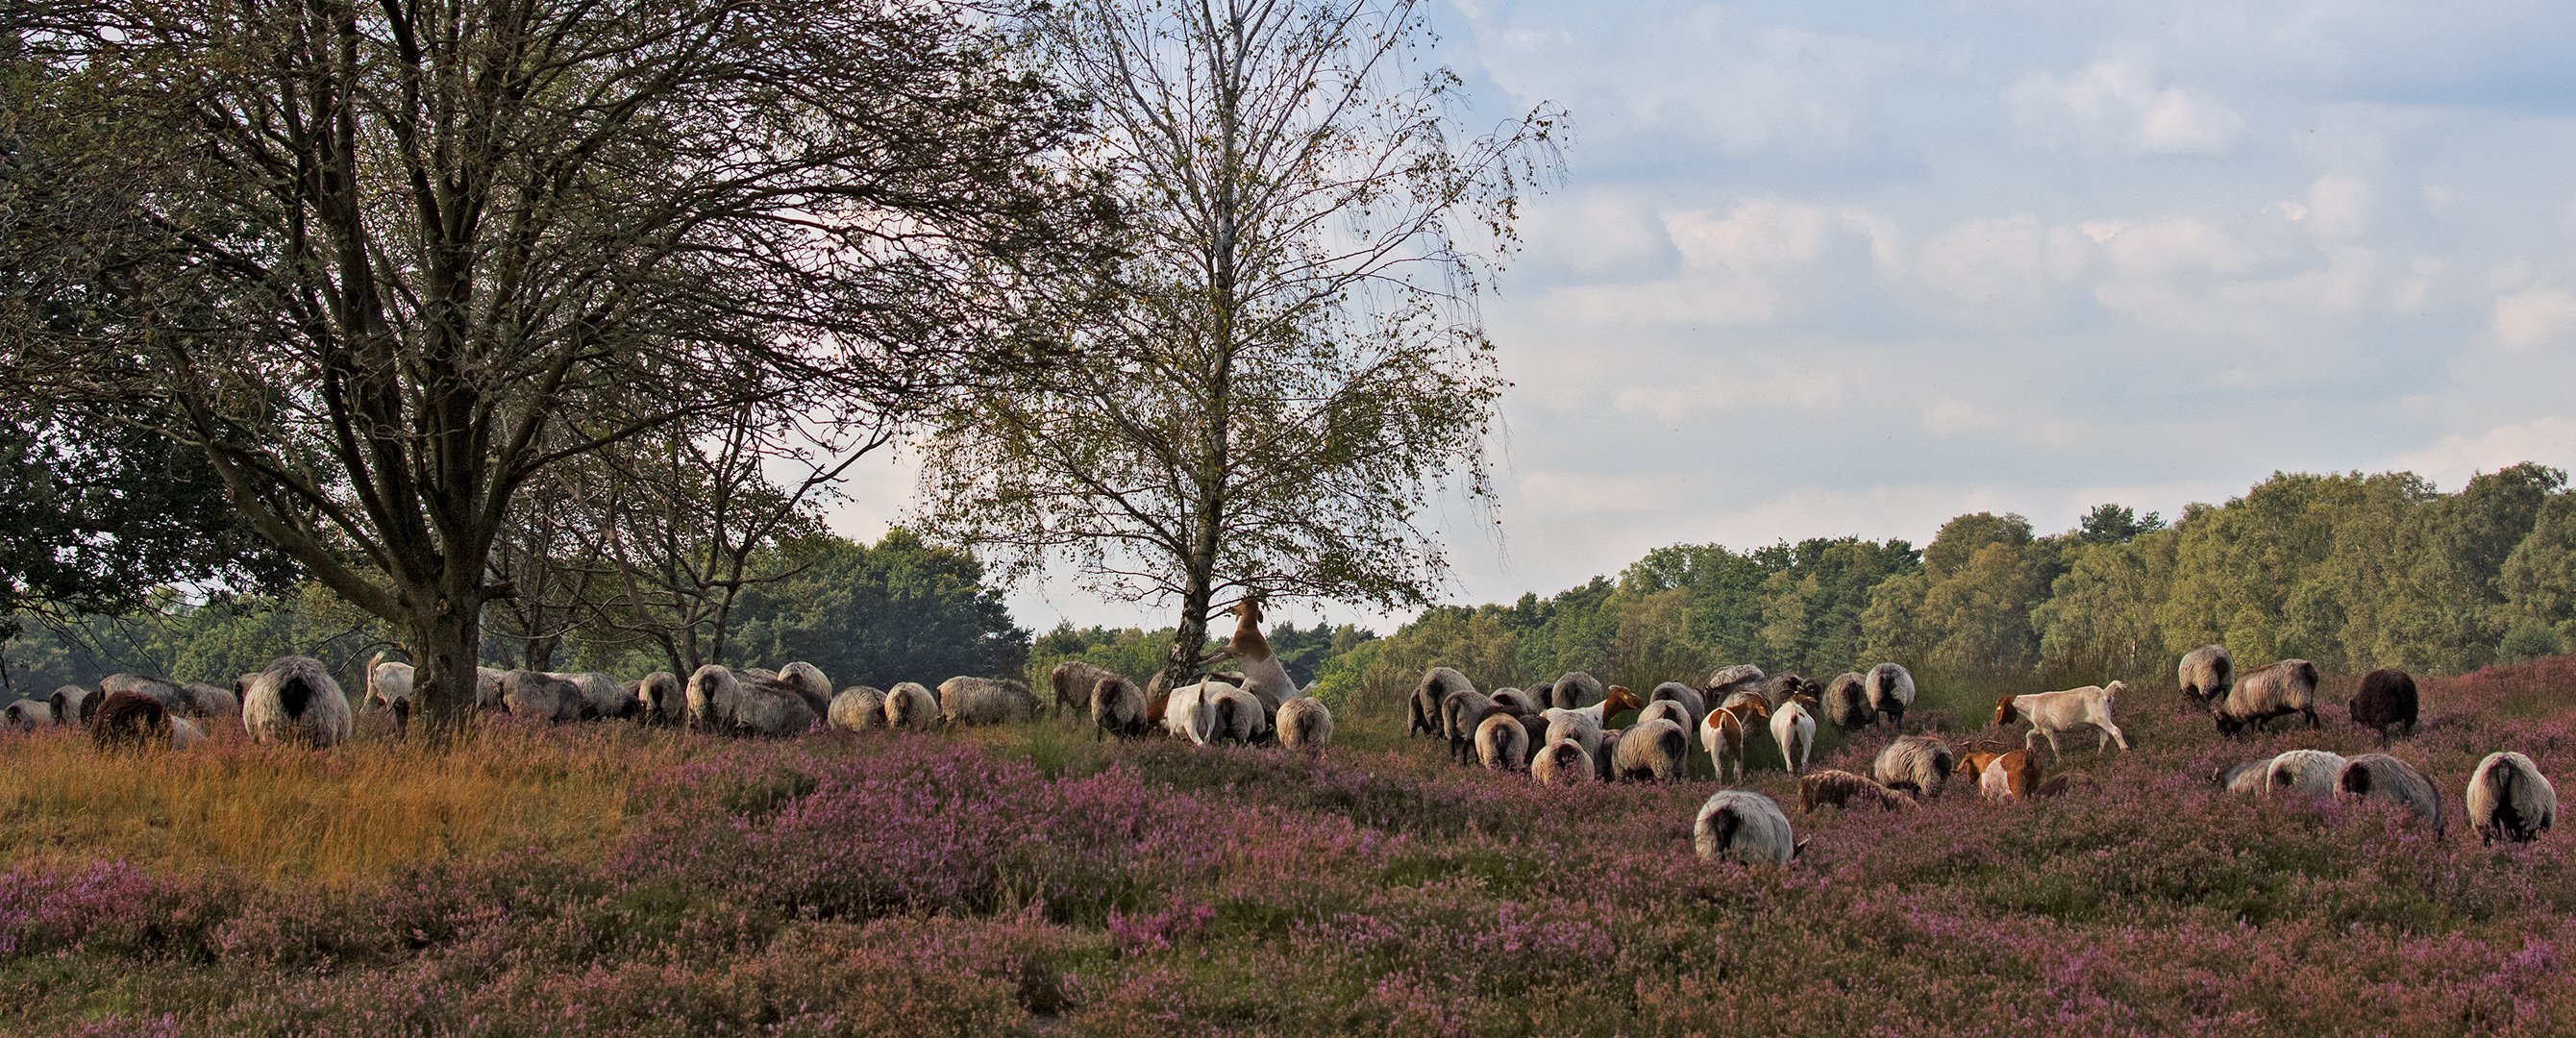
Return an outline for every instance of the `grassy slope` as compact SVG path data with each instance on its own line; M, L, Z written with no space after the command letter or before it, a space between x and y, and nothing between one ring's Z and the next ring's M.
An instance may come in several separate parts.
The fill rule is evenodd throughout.
M1278 751L1097 743L1066 721L943 735L842 735L757 745L630 729L496 730L472 751L443 759L365 743L324 757L232 745L195 757L102 757L74 738L0 741L0 963L0 1031L328 1034L1226 1032L1540 1033L2183 1032L2550 1032L2576 1028L2576 876L2563 831L2529 848L2487 849L2456 826L2445 840L2377 805L2253 802L2207 788L2216 767L2300 745L2362 753L2374 743L2336 724L2225 743L2163 690L2137 690L2120 707L2135 753L2098 756L2071 738L2067 764L2093 781L2065 800L2010 806L1954 796L1912 815L1797 815L1786 775L1759 770L1748 784L1789 804L1809 855L1789 871L1702 864L1689 856L1688 824L1712 782L1552 790L1452 766L1388 715L1344 716L1341 743L1320 763ZM2427 684L2427 728L2395 750L2432 775L2453 811L2469 766L2490 749L2522 748L2558 777L2576 775L2576 660ZM1916 715L1966 736L1983 729L1978 689L1930 689ZM1818 765L1862 770L1885 736L1825 737Z

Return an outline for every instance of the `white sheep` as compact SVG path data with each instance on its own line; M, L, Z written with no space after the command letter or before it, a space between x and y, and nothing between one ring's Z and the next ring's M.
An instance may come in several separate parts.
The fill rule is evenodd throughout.
M1885 718L1901 732L1903 728L1903 716L1916 699L1916 684L1909 671L1899 664L1889 662L1876 665L1867 673L1864 682L1867 699L1876 716Z
M1699 810L1694 826L1694 847L1699 858L1710 861L1732 859L1748 863L1786 865L1802 853L1804 844L1795 840L1790 824L1775 802L1763 794L1742 790L1723 790L1711 796Z
M885 726L884 708L886 692L869 686L855 686L844 690L835 696L828 709L827 720L831 728L848 731L861 731Z
M884 708L888 728L898 730L928 728L937 723L941 714L938 698L930 690L916 682L900 682L888 690Z
M730 733L735 726L736 707L739 699L740 679L730 669L718 664L705 664L692 673L685 686L685 719L690 730L715 734Z
M2058 733L2089 725L2100 731L2097 753L2115 741L2125 752L2129 747L2111 716L2119 695L2127 689L2124 682L2116 680L2105 686L2087 686L2066 690L2024 695L2005 695L1999 699L1992 723L2002 725L2017 719L2029 720L2034 727L2025 735L2025 749L2035 749L2036 740L2045 735L2053 757L2060 757Z
M18 731L25 732L56 724L53 709L48 701L30 698L17 700L0 709L0 724Z
M1786 700L1770 718L1769 729L1783 756L1786 768L1793 776L1803 773L1810 759L1815 741L1816 723L1808 708L1812 701L1803 696L1794 696Z
M289 656L276 658L263 669L243 677L243 724L255 742L299 741L320 749L346 741L353 731L353 716L347 699L322 662L308 657Z
M1680 726L1669 719L1658 718L1638 722L1622 730L1612 750L1612 776L1614 780L1649 779L1659 782L1669 782L1681 778L1689 750L1689 739Z
M687 714L686 694L679 676L667 671L655 671L636 682L635 693L640 705L640 717L649 724L679 724L685 722Z
M62 685L50 694L48 702L56 724L73 725L84 723L87 719L87 712L84 708L90 705L94 694L90 689L77 685Z
M2264 787L2271 795L2294 792L2320 796L2331 796L2336 792L2340 775L2347 761L2342 756L2326 751L2310 749L2294 749L2275 756L2265 769Z
M1280 706L1275 719L1279 742L1290 749L1319 753L1330 745L1335 730L1331 711L1325 704L1310 695L1301 694L1286 701Z
M1957 762L1955 751L1939 739L1927 736L1901 736L1887 745L1873 761L1873 776L1876 781L1893 789L1908 790L1923 798L1936 798L1943 792Z
M415 673L412 664L387 659L385 653L379 652L371 658L367 671L367 690L362 703L362 709L369 712L384 711L392 715L398 735L407 732L408 722L414 710Z
M2222 645L2209 644L2195 648L2182 657L2177 668L2178 687L2183 694L2195 702L2205 705L2228 694L2234 682L2234 669L2232 657Z
M2495 752L2483 759L2469 780L2464 797L2468 820L2487 844L2499 839L2511 842L2529 842L2554 825L2555 788L2529 757L2516 751Z
M2373 753L2356 756L2347 761L2337 780L2339 795L2359 798L2374 797L2394 802L2432 826L2437 837L2444 834L2445 827L2437 791L2431 782L2412 766L2394 756Z
M1244 689L1228 684L1221 684L1203 693L1203 710L1208 719L1206 727L1208 743L1230 742L1248 744L1259 740L1269 732L1269 719L1260 699Z
M577 707L581 719L620 719L630 717L641 709L640 700L627 692L625 688L613 675L597 672L547 672L547 676L569 684L576 690L578 701Z
M1592 758L1579 743L1569 739L1553 742L1544 747L1531 761L1530 769L1533 779L1543 785L1574 785L1593 780L1596 776L1596 768Z
M1488 770L1512 772L1527 770L1530 738L1519 717L1507 709L1491 710L1477 725L1474 738L1477 759Z
M1651 702L1639 712L1636 723L1641 724L1649 720L1659 719L1673 722L1685 732L1686 738L1696 749L1698 740L1697 735L1700 718L1691 712L1687 703L1675 700L1658 699Z
M827 677L814 664L796 660L779 669L778 679L792 687L806 702L809 709L819 717L827 714L835 694Z

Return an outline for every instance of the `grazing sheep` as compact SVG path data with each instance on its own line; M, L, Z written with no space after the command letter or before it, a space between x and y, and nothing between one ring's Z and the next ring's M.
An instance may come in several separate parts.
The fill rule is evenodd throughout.
M1058 664L1049 671L1048 682L1054 696L1053 710L1059 714L1068 707L1079 710L1088 710L1093 702L1095 689L1101 682L1118 676L1115 672L1087 661L1070 660Z
M88 726L93 740L101 746L112 748L185 750L204 740L204 731L188 719L175 715L160 698L129 688L104 692Z
M234 717L240 712L240 700L232 690L206 683L190 683L181 688L188 707L183 711L194 718L209 719Z
M1675 700L1656 700L1649 703L1637 716L1636 723L1641 724L1649 720L1660 719L1670 721L1681 727L1687 737L1696 747L1699 718L1691 714L1686 703Z
M2057 734L2085 725L2096 727L2100 734L2097 753L2115 741L2124 751L2129 748L2124 735L2111 719L2117 698L2126 689L2125 682L2115 680L2107 686L2086 686L2074 689L2026 695L2007 695L2000 698L1992 722L1999 726L2023 718L2034 725L2025 735L2025 749L2035 749L2035 741L2044 734L2050 746L2052 757L2061 757Z
M1760 690L1774 711L1793 697L1804 695L1811 699L1821 693L1821 687L1794 673L1782 673L1765 678Z
M2231 765L2213 776L2213 783L2232 793L2253 793L2262 791L2272 758L2267 757Z
M730 669L717 664L706 664L694 671L685 685L685 714L687 725L691 730L712 733L726 733L734 729L736 705L739 698L740 680ZM505 676L505 700L509 682Z
M1768 717L1768 707L1759 695L1739 693L1740 698L1710 712L1701 722L1700 741L1710 755L1718 779L1723 782L1741 781L1743 775L1745 742L1753 720Z
M884 707L887 727L896 730L928 728L937 722L940 712L939 700L925 687L915 682L901 682L889 689Z
M0 724L10 729L25 732L56 724L52 705L44 700L30 698L17 700L0 709Z
M1451 692L1440 706L1440 720L1442 732L1446 736L1450 755L1455 762L1463 765L1474 762L1476 730L1492 705L1490 698L1473 690Z
M1599 751L1594 757L1597 779L1604 782L1612 781L1612 765L1620 742L1623 736L1623 730L1604 730L1601 738Z
M2322 796L2331 796L2336 792L2340 775L2347 761L2339 755L2326 751L2307 749L2297 749L2282 753L2273 758L2265 770L2264 787L2268 793L2278 794L2294 792Z
M1870 704L1864 676L1857 672L1846 672L1837 676L1828 683L1821 701L1823 713L1838 729L1851 730L1873 724L1876 719L1876 710Z
M1552 707L1560 709L1584 709L1601 703L1608 694L1602 682L1587 672L1573 671L1565 674L1552 683Z
M2003 753L1984 765L1978 772L1977 780L1980 793L1989 800L2012 801L2029 798L2040 785L2041 774L2034 750L2026 748Z
M1815 701L1803 695L1789 697L1771 716L1769 724L1770 732L1781 750L1786 768L1794 776L1804 772L1812 753L1817 725L1808 707Z
M2384 754L2363 754L2349 759L2338 777L2337 786L2339 794L2358 798L2375 797L2396 803L2432 826L2437 837L2444 834L2445 827L2437 791L2431 782L2412 766L2397 758Z
M116 673L101 679L97 692L100 697L123 693L146 696L160 703L167 713L186 713L189 709L186 693L178 684L169 681L126 673Z
M1523 690L1510 688L1496 690L1490 697L1492 705L1511 705L1525 714L1534 714L1543 709L1533 697Z
M612 675L598 672L547 672L547 676L572 684L580 699L580 713L583 720L628 718L640 711L642 702ZM814 707L809 700L809 708L819 715L828 705L828 691L821 707Z
M362 704L364 711L388 711L394 719L397 736L407 734L408 722L414 710L414 667L408 663L388 660L385 653L379 651L371 659L367 672L367 691Z
M2374 729L2384 741L2388 739L2390 729L2402 726L2408 736L2413 735L2418 720L2419 702L2417 685L2409 673L2395 668L2382 668L2365 675L2356 694L2347 702L2349 716L2353 724Z
M2305 659L2286 659L2239 677L2225 696L2213 702L2210 708L2220 734L2233 737L2249 724L2260 732L2271 719L2294 714L2304 715L2312 729L2320 727L2314 705L2317 669Z
M1627 709L1643 708L1644 703L1622 686L1613 686L1602 701L1583 708L1552 707L1542 714L1549 720L1549 731L1545 743L1552 743L1561 738L1574 738L1601 764L1606 766L1607 760L1603 746L1607 718ZM1566 687L1561 680L1559 688ZM1569 679L1579 675L1568 675Z
M1543 711L1554 707L1554 682L1541 682L1527 687L1523 691L1530 699L1537 711Z
M1125 738L1143 734L1148 728L1148 706L1143 693L1135 684L1124 677L1113 673L1092 686L1091 697L1087 706L1096 730L1095 739L1110 736Z
M1681 703L1686 709L1692 722L1685 727L1695 727L1699 719L1705 716L1708 708L1708 699L1696 688L1682 682L1664 682L1655 687L1647 697L1650 703L1667 701Z
M811 706L803 688L780 677L751 674L739 679L733 706L733 732L757 736L782 737L801 735L812 729L823 718Z
M1868 700L1875 714L1886 719L1901 732L1903 728L1903 716L1916 699L1916 685L1909 671L1903 666L1893 663L1880 663L1868 672L1864 682Z
M477 666L476 703L478 708L495 711L506 710L504 677L506 672L492 668Z
M2469 780L2464 799L2468 821L2487 844L2500 839L2510 842L2530 842L2554 824L2555 789L2530 758L2516 751L2495 752L2483 759Z
M678 725L687 720L687 697L681 681L677 675L666 671L655 671L636 682L635 693L640 705L639 716L647 724Z
M1614 780L1647 779L1658 782L1671 782L1681 777L1689 749L1689 738L1679 725L1669 720L1659 718L1639 722L1624 729L1612 749L1612 776Z
M950 724L965 725L998 724L1033 719L1043 708L1024 683L1017 680L959 676L945 681L937 689L943 720Z
M2221 645L2208 644L2192 650L2181 658L2177 671L2178 686L2185 696L2204 706L2227 695L2234 684L2234 667L2231 654Z
M1756 685L1764 679L1764 674L1760 667L1749 664L1738 664L1719 668L1713 671L1702 689L1712 701L1730 693Z
M1491 709L1475 729L1474 742L1477 759L1487 770L1510 772L1527 770L1530 743L1526 728L1520 723L1519 715L1509 712L1515 708L1497 706Z
M1879 753L1873 764L1873 776L1879 782L1892 788L1911 791L1926 799L1940 796L1956 764L1956 753L1938 738L1927 736L1899 736Z
M249 736L261 743L293 740L323 749L347 740L353 731L352 714L347 699L322 662L306 656L278 657L261 670L244 676L243 721Z
M1269 718L1259 699L1243 689L1221 683L1205 694L1205 704L1202 708L1208 718L1206 742L1249 744L1259 740L1270 732Z
M89 716L88 708L94 704L94 695L90 689L76 685L62 685L52 692L48 700L52 715L59 724L69 725L85 723Z
M1741 790L1723 790L1710 797L1699 811L1694 826L1694 847L1699 858L1710 861L1731 858L1745 863L1787 865L1803 851L1804 843L1795 841L1790 824L1775 802L1763 794Z
M828 678L813 664L797 660L781 667L777 675L778 680L790 686L805 700L810 711L818 717L826 716L835 695Z
M1459 672L1449 667L1434 667L1428 670L1409 701L1409 734L1446 739L1446 734L1441 721L1441 704L1453 693L1459 691L1475 691L1474 685Z
M505 707L512 716L554 723L572 723L589 716L587 699L580 686L569 680L549 673L513 669L503 676L503 699Z
M1331 744L1334 731L1333 717L1328 707L1310 695L1299 695L1280 705L1275 720L1278 741L1286 748L1319 754Z
M1807 774L1799 780L1803 813L1811 813L1820 805L1848 810L1856 806L1874 807L1891 811L1915 809L1918 805L1914 798L1865 776L1839 770L1827 769Z
M869 686L856 686L843 690L832 700L827 713L827 723L831 728L848 731L861 731L885 726L885 691Z
M1535 781L1543 785L1575 785L1596 779L1596 768L1591 755L1578 743L1569 739L1548 743L1530 763L1530 773Z

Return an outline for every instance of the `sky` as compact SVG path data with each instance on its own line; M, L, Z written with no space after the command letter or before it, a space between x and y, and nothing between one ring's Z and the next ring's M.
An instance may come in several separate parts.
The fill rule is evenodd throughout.
M1524 208L1523 245L1482 310L1510 389L1496 439L1498 523L1455 501L1435 509L1455 574L1441 601L1473 604L1557 592L1675 542L1748 547L1815 536L1905 537L1920 547L1953 514L2014 511L2051 533L2103 501L2176 516L2188 502L2221 502L2277 471L2413 470L2454 491L2472 474L2527 460L2576 469L2576 60L2576 4L2212 0L2112 3L1589 3L1452 0L1432 8L1439 57L1462 76L1481 122L1554 101L1573 116L1564 183ZM1020 624L1169 624L1163 612L1100 602L1057 575L1010 593ZM911 466L897 457L861 472L833 523L870 538L909 508ZM1389 631L1402 618L1300 604L1271 612L1276 621L1359 620Z

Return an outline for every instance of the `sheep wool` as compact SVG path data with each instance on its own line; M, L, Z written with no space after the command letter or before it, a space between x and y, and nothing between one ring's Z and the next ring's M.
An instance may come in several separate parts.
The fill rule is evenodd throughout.
M2468 821L2488 844L2500 839L2510 842L2529 842L2554 825L2555 788L2529 757L2519 752L2505 751L2489 754L2471 775L2464 798Z
M1409 734L1446 739L1446 733L1441 721L1441 706L1451 694L1460 691L1475 691L1474 685L1459 672L1449 667L1433 667L1426 672L1409 703Z
M1301 695L1281 704L1275 720L1280 743L1287 748L1319 753L1331 744L1334 729L1331 711L1326 705L1311 696Z
M243 721L248 734L257 742L298 741L320 749L346 742L353 730L353 716L347 699L322 662L306 656L278 657L261 670L244 676Z
M713 733L728 733L735 727L735 712L740 690L740 680L730 669L717 664L706 664L693 672L685 685L685 719L690 730Z
M1590 755L1577 743L1571 739L1556 741L1545 746L1532 760L1530 769L1534 781L1544 785L1576 785L1595 779L1595 766Z
M1955 752L1939 739L1927 736L1902 736L1892 742L1876 757L1873 767L1874 779L1891 788L1912 791L1925 798L1937 798L1943 791L1957 760Z
M1822 805L1848 810L1858 807L1874 807L1881 810L1913 810L1919 806L1913 798L1865 776L1833 769L1826 769L1807 774L1800 779L1802 811L1811 813Z
M2309 749L2296 749L2279 754L2271 760L2265 771L2264 788L2272 794L2300 793L2321 796L2331 796L2337 791L2339 778L2347 761L2339 755L2325 751Z
M1090 710L1094 701L1094 693L1099 684L1118 676L1115 672L1087 661L1071 660L1058 664L1049 670L1048 683L1054 698L1053 709L1059 713L1068 708L1084 711Z
M640 716L649 723L662 724L681 724L687 719L687 698L681 681L676 674L665 671L657 671L647 675L637 683L636 694L640 704Z
M998 724L1033 719L1042 707L1024 684L1015 680L960 676L944 681L938 688L941 717L951 724L976 725Z
M1133 683L1122 676L1111 674L1093 686L1087 708L1099 736L1129 737L1141 734L1147 729L1147 704L1142 691Z
M1876 711L1871 705L1865 685L1865 677L1857 672L1845 672L1832 679L1827 685L1821 702L1825 717L1839 729L1849 730L1873 724L1876 719Z
M1731 859L1751 864L1788 865L1804 848L1795 839L1789 822L1773 800L1759 793L1742 790L1723 790L1710 797L1699 810L1694 826L1694 848L1700 859L1711 861Z
M53 725L55 721L52 705L45 700L33 699L20 699L10 703L4 708L0 708L0 723L11 729L24 732Z
M1510 772L1526 771L1528 764L1529 739L1525 728L1520 724L1518 716L1510 713L1492 713L1477 725L1475 743L1478 761L1488 770Z
M884 691L868 686L856 686L843 690L835 696L828 709L827 718L830 728L848 731L861 731L885 726L884 705L887 697Z
M902 682L889 689L884 707L887 727L897 730L928 728L936 724L940 714L939 701L927 688L915 682Z
M1894 662L1877 664L1867 674L1864 681L1867 698L1875 714L1902 730L1904 715L1916 699L1916 685L1908 669Z
M2364 754L2349 758L2339 775L2337 783L2339 795L2357 798L2379 798L2396 804L2431 826L2437 837L2443 835L2445 828L2438 793L2432 783L2416 769L2402 760L2386 754Z
M2249 725L2260 731L2274 718L2296 714L2303 715L2312 729L2320 727L2313 701L2319 672L2309 660L2289 658L2240 676L2226 695L2214 700L2210 708L2220 734L2233 737Z
M2220 645L2210 644L2193 649L2182 657L2177 668L2178 688L2188 699L2205 704L2227 695L2234 683L2234 665L2229 651Z
M1658 782L1669 782L1680 778L1689 749L1688 737L1680 726L1672 721L1658 718L1637 723L1623 730L1612 751L1612 777L1616 780L1646 779Z
M2384 740L2389 738L2391 729L2402 729L2406 735L2412 736L2418 720L2419 702L2418 687L2409 673L2395 668L2382 668L2365 675L2355 695L2346 703L2352 724L2373 729Z

